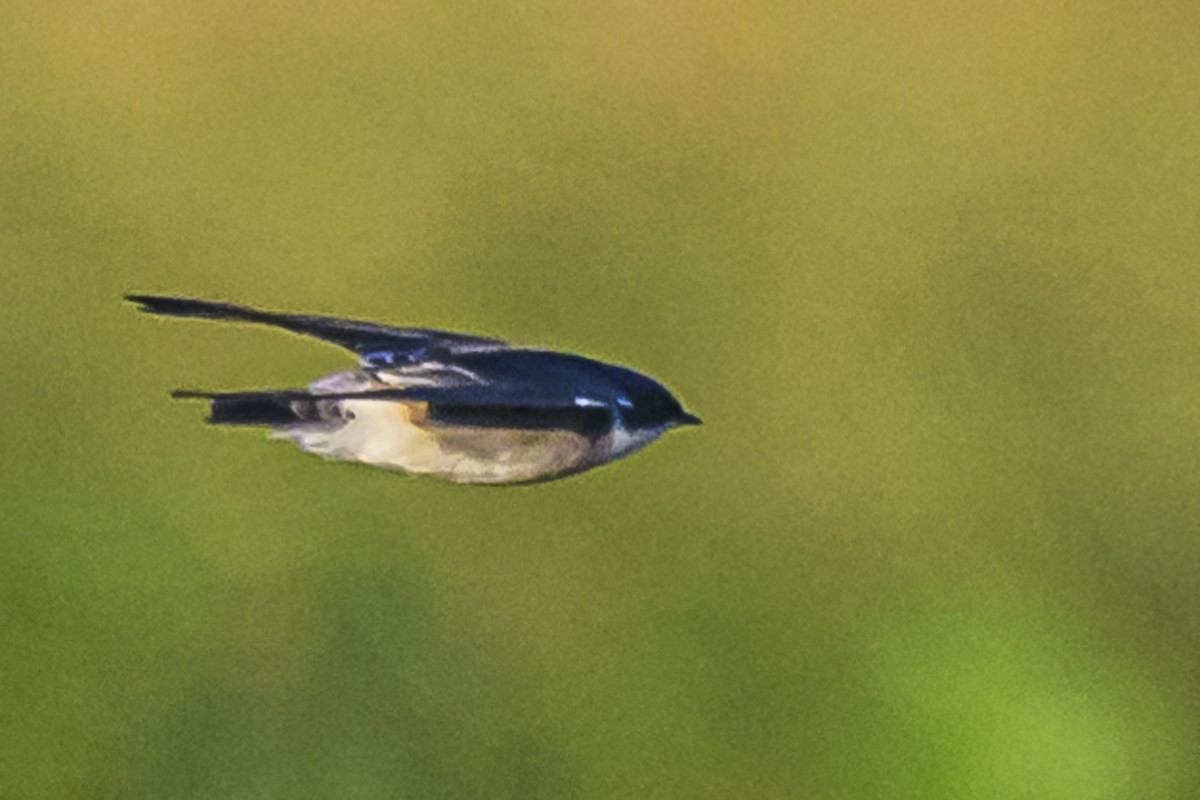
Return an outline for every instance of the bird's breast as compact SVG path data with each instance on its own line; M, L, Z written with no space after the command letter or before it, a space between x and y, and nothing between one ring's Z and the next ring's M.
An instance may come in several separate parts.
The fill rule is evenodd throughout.
M359 462L418 475L429 475L460 483L504 484L543 480L579 471L606 461L611 446L608 441L565 430L534 430L438 424L428 418L428 404L375 400L346 400L339 403L340 425L314 429L297 429L281 432L307 451L333 459Z

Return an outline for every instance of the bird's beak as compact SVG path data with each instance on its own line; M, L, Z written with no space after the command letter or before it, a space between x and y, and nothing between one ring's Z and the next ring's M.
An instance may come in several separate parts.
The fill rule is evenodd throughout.
M678 425L687 426L697 426L703 424L701 419L694 415L687 412L684 412L675 420Z

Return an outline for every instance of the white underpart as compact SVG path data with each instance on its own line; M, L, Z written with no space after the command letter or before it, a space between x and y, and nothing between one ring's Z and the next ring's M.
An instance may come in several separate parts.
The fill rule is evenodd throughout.
M292 440L303 450L332 459L360 462L416 474L429 474L460 482L495 483L526 481L577 470L607 459L585 437L566 431L491 431L478 428L424 425L420 405L387 400L354 400L337 400L337 412L326 422L307 423L277 431L274 437ZM367 391L381 386L361 373L345 372L324 378L310 386L314 394ZM640 442L631 438L628 446L637 449L652 441L656 434ZM388 388L396 387L399 376L389 376ZM424 384L423 376L413 376L410 385Z
M620 458L636 452L646 447L664 434L668 426L662 426L632 430L626 429L618 423L612 430L612 458Z
M300 430L294 438L302 449L332 458L358 461L383 466L390 466L416 473L435 472L437 465L437 445L433 438L412 422L408 407L396 402L365 400L341 401L341 412L345 419L345 423L334 429Z
M402 403L372 400L345 400L338 403L338 418L325 423L306 424L279 430L272 436L293 441L303 450L332 459L357 461L400 468L415 472L427 472L432 465L435 445L427 434L413 424L410 407ZM314 395L367 391L379 387L361 373L346 371L328 376L309 385ZM388 382L388 386L425 384L420 380L402 382Z

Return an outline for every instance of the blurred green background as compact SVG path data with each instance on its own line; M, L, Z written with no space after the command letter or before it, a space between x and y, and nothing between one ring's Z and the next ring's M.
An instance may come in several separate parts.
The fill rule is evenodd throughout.
M0 7L0 376L0 626L0 797L107 798L1186 798L1200 795L1200 12L1194 2L660 3L17 3ZM119 300L126 290L184 294L499 335L624 362L664 379L706 423L618 465L556 484L506 490L448 486L315 459L252 432L205 429L200 408L168 400L172 387L238 388L297 385L349 364L340 351L267 330L148 319Z

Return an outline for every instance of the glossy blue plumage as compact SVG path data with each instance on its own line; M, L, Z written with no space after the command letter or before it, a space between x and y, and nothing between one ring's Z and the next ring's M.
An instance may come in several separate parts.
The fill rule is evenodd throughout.
M365 321L313 315L277 313L221 302L172 297L129 295L144 311L161 315L266 324L327 341L355 352L361 371L333 374L305 389L223 393L181 392L176 395L210 400L213 424L270 426L312 452L467 482L516 482L547 479L588 469L641 448L672 427L699 423L661 383L632 369L569 353L515 347L495 338L418 328L393 327ZM394 406L401 416L387 416L386 405Z

